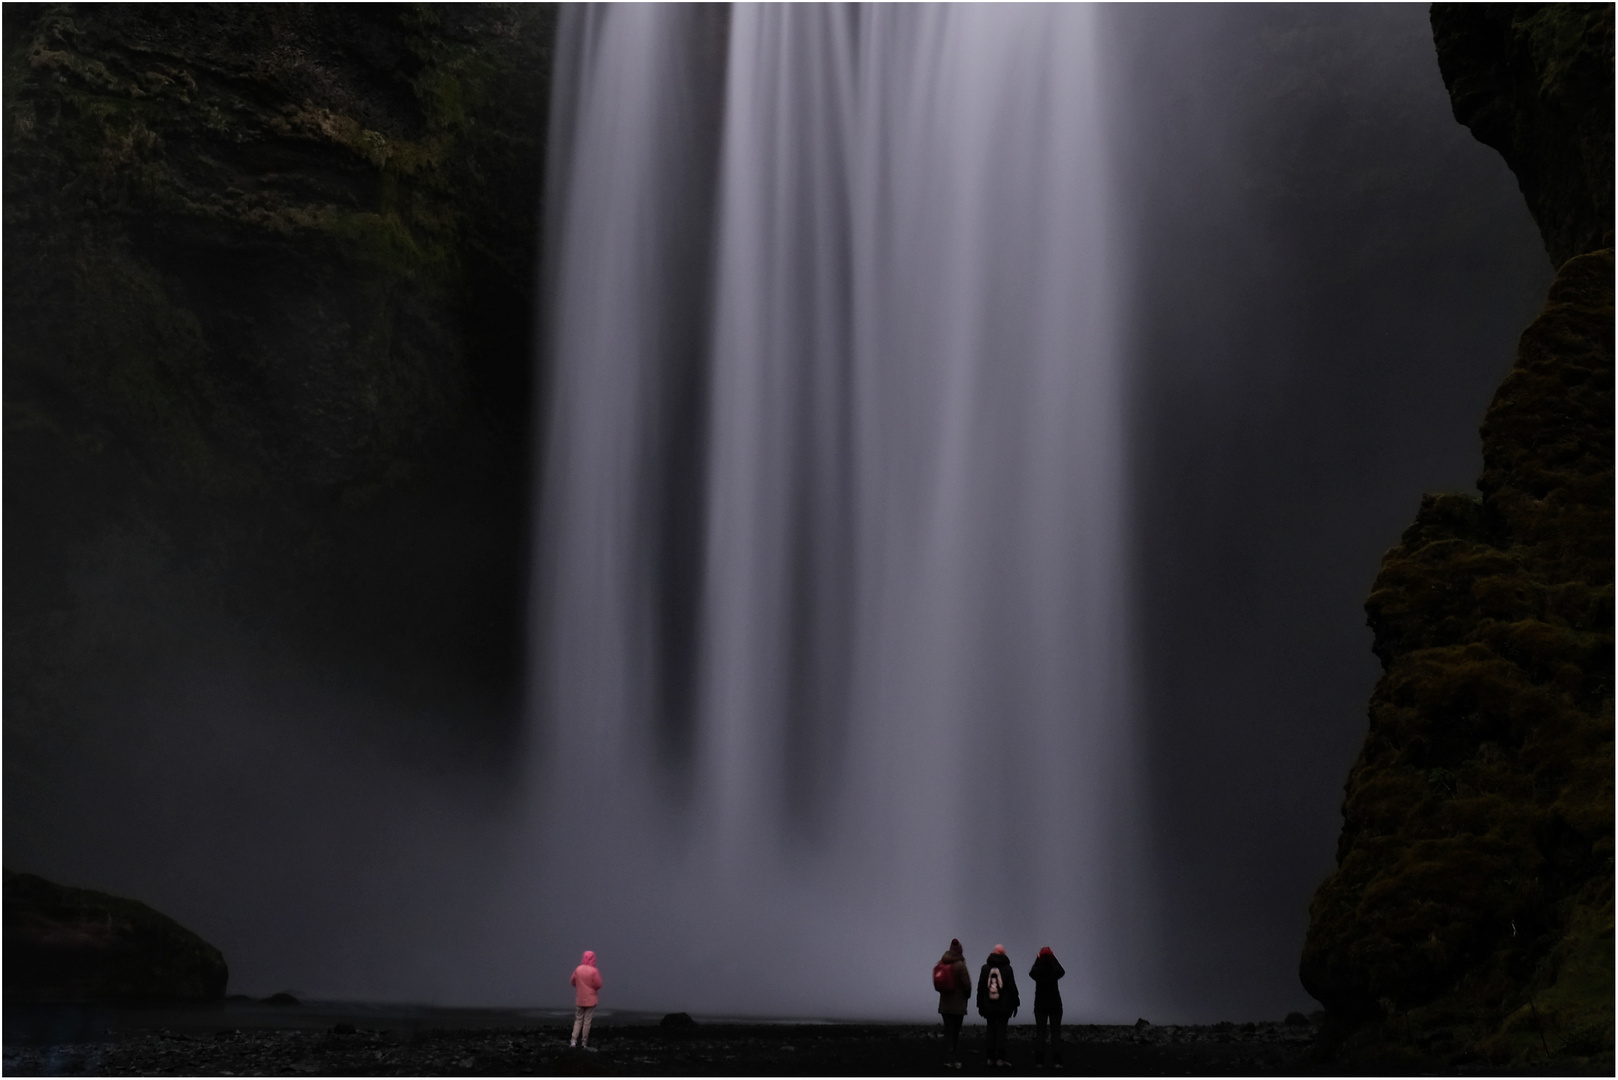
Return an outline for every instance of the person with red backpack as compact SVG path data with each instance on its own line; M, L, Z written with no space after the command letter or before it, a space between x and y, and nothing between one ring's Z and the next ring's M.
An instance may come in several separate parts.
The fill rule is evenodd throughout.
M1020 1000L1009 958L1003 946L996 945L981 969L977 989L977 1009L987 1022L986 1064L1008 1067L1012 1064L1007 1058L1006 1039L1009 1020L1018 1010Z
M958 939L952 939L950 946L933 970L933 985L939 996L938 1011L942 1016L948 1053L952 1059L945 1067L962 1068L958 1047L959 1037L971 995L971 982L962 947Z

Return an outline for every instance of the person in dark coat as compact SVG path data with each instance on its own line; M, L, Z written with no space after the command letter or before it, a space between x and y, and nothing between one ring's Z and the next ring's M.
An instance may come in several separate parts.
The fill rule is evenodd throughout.
M986 1063L1008 1067L1012 1064L1007 1060L1006 1033L1010 1018L1017 1012L1020 1000L1009 958L1003 946L996 945L981 969L977 987L978 1011L987 1021Z
M1029 974L1036 987L1033 1009L1036 1022L1036 1065L1042 1068L1046 1061L1047 1052L1046 1033L1048 1020L1050 1027L1050 1048L1053 1067L1063 1068L1060 1044L1060 1028L1063 1010L1058 982L1066 973L1048 946L1041 949Z
M962 1067L958 1047L959 1037L972 991L970 973L964 961L964 952L958 939L952 939L949 949L942 956L939 964L949 966L953 979L952 989L939 991L939 1004L938 1009L943 1021L948 1052L951 1059L946 1065L958 1069Z

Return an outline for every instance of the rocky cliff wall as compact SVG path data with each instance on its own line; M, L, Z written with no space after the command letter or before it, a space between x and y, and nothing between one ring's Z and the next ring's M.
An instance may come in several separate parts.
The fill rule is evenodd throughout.
M1482 425L1484 468L1476 494L1426 495L1416 520L1385 558L1366 608L1384 673L1373 694L1367 738L1347 783L1336 869L1315 895L1300 971L1306 989L1325 1004L1344 1054L1523 1064L1548 1058L1611 1064L1613 1045L1613 500L1612 7L1608 5L1434 5L1432 20L1442 69L1459 118L1512 164L1559 270L1541 316L1523 333L1514 368L1496 394Z
M517 693L539 217L554 12L552 5L59 5L9 5L4 12L5 624L8 811L31 789L44 757L70 758L118 713L127 711L205 631L203 609L297 664L358 671L385 694L483 700L475 743L509 735Z
M1500 152L1516 176L1525 199L1543 235L1552 262L1558 266L1579 253L1613 246L1613 22L1610 4L1513 4L1479 5L1439 3L1432 6L1431 18L1440 69L1451 95L1455 116L1478 140Z

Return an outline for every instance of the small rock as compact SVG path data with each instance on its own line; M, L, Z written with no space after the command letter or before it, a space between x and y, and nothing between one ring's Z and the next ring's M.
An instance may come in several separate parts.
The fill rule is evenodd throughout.
M1150 1022L1143 1018L1138 1018L1134 1025L1137 1030L1140 1029L1152 1026Z
M302 1003L294 996L287 992L278 992L261 1000L263 1004L275 1006L298 1006Z
M665 1015L660 1021L660 1026L665 1027L688 1028L697 1027L697 1022L686 1012L676 1012Z
M1294 1011L1287 1014L1284 1021L1287 1026L1308 1026L1310 1022L1307 1016L1299 1012Z

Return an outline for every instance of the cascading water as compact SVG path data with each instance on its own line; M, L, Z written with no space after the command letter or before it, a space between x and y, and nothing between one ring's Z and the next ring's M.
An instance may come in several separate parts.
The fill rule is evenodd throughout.
M1024 965L1046 943L1065 960L1068 1013L1099 1019L1127 1010L1133 822L1123 550L1121 393L1114 338L1093 13L1070 5L910 7L739 6L727 14L675 4L568 10L561 35L550 183L550 375L534 604L533 765L537 838L527 856L546 964L564 970L585 946L601 953L611 1005L708 1013L902 1017L932 1012L928 970L953 935L963 939L973 966L999 941Z

